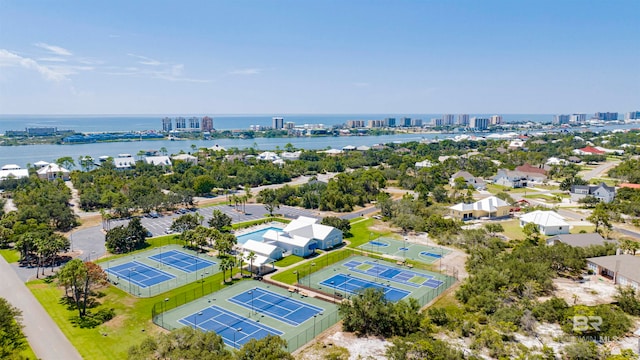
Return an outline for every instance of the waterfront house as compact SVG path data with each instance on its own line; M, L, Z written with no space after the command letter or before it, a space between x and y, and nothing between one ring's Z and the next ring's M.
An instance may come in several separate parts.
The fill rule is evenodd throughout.
M65 181L69 180L70 176L70 171L54 163L51 163L44 166L37 170L37 174L40 179L47 180L51 181L57 179L61 179Z
M537 225L540 233L548 236L560 234L569 234L570 230L570 226L564 219L562 216L553 211L544 211L538 210L522 215L520 218L520 227L524 228L525 225L529 223L533 223Z
M609 203L613 201L615 197L616 193L615 187L609 186L604 183L600 183L599 185L573 185L570 190L570 194L572 202L577 202L582 199L588 196L592 196L598 199L600 202Z
M179 155L172 156L172 159L176 161L182 161L193 164L197 164L197 157L187 154L177 154Z
M0 170L0 181L8 179L16 179L25 178L29 177L29 173L28 169L23 169L19 166L15 164L9 164L3 166Z
M145 162L152 165L157 166L169 166L169 168L172 164L170 158L167 156L149 156L145 157Z

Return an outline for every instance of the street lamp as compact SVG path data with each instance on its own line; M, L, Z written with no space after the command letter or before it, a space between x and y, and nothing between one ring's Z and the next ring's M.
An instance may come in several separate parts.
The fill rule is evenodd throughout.
M131 268L129 268L128 271L128 275L129 289L129 293L132 294L131 285L131 271L133 270L135 273L135 267Z
M314 261L313 263L310 264L308 278L309 276L309 286L307 287L311 288L311 284L310 286L311 280L311 267L314 267L316 265Z
M237 330L235 331L234 332L234 348L237 348L236 337L236 333L238 333L242 331L242 328L238 328L234 330Z
M334 300L334 302L336 301L335 296L336 291L334 290L336 290L334 286L334 282L333 280L330 282L333 293L334 292L333 296Z
M166 309L166 305L169 300L169 298L165 298L163 303L162 304L162 315L161 320L162 326L164 329L164 313Z
M254 291L251 291L251 290L247 293L251 294L251 314L255 313L254 312Z
M194 318L195 321L194 330L197 330L197 326L198 316L202 315L202 312L201 311L197 313Z

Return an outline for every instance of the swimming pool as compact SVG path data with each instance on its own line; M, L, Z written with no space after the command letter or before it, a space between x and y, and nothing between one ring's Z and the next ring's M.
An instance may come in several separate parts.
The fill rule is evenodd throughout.
M256 231L237 236L238 244L243 244L247 242L249 240L253 240L257 241L262 242L263 238L262 238L265 233L270 230L282 231L282 229L281 228L273 227L268 227Z

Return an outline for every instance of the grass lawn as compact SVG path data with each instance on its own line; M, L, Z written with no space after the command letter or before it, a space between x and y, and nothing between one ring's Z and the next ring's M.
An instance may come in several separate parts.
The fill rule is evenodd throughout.
M275 266L280 267L286 267L293 264L300 262L304 260L302 257L294 255L289 255L280 260L275 262Z
M10 249L0 249L0 255L9 263L14 263L20 260L20 254L18 250Z
M352 248L356 248L372 239L391 234L391 232L378 232L370 231L369 228L374 222L374 219L370 218L365 220L354 223L351 227L351 231L350 231L353 236L347 239L350 243L348 246Z
M572 234L576 234L583 230L587 232L588 233L593 233L595 230L595 226L591 225L588 225L584 226L572 226L570 232Z
M487 184L487 190L493 194L496 194L501 192L514 193L523 193L527 191L532 191L531 189L521 188L516 188L516 189L499 185L493 184Z
M154 304L160 302L165 298L203 286L199 281L150 298L136 298L113 286L99 289L105 295L97 300L104 305L100 307L113 308L116 313L116 317L108 322L93 329L83 329L73 326L68 319L78 312L69 310L59 302L64 291L53 283L46 283L43 279L27 283L27 285L62 331L85 359L126 359L129 347L138 344L148 335L157 333L162 330L151 322L151 311ZM217 273L205 279L205 283L209 282L222 283L222 273Z
M299 272L299 277L301 278L309 274L324 268L330 265L345 259L354 251L350 249L341 249L328 252L316 257L308 259L304 262L294 267L277 273L272 276L272 279L278 281L289 284L295 284L298 276L295 272ZM312 263L317 264L317 266L311 266Z
M523 197L533 199L538 199L553 203L557 203L559 202L557 198L555 196L544 194L529 194L531 195L526 195Z
M620 180L611 178L593 178L590 180L590 184L599 184L603 182L607 185L610 186L616 186L619 182L620 184Z
M525 237L524 232L523 234L522 229L519 224L519 220L518 219L515 219L504 222L499 223L503 226L504 230L503 234L508 237L508 238L513 240L516 239L524 239Z

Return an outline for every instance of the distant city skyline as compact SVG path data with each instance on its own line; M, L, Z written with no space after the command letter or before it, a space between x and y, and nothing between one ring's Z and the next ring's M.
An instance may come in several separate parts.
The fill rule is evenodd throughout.
M455 122L466 121L457 114L594 114L598 112L634 112L640 110L640 27L637 22L640 0L607 1L541 0L505 1L484 0L428 1L220 1L114 1L98 3L69 0L42 2L6 0L0 6L0 114L186 114L262 114L285 117L290 114L432 114L455 115Z

